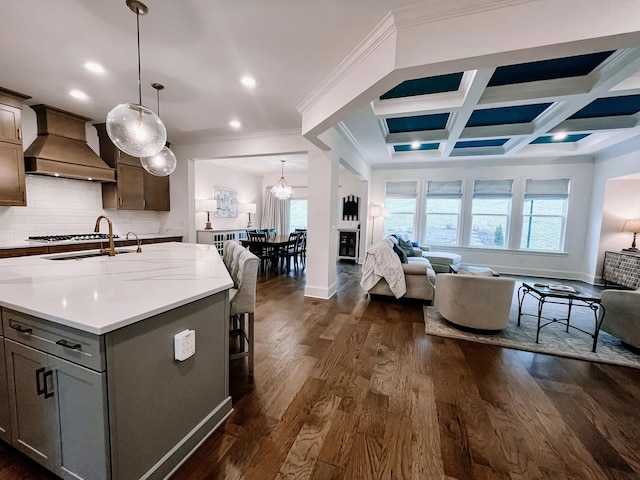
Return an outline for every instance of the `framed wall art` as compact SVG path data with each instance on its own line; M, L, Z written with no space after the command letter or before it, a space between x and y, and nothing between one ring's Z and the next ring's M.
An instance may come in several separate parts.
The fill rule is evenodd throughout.
M214 214L214 217L223 218L236 218L238 214L237 192L235 189L219 186L221 187L215 186L214 189L213 196L217 203L217 208Z

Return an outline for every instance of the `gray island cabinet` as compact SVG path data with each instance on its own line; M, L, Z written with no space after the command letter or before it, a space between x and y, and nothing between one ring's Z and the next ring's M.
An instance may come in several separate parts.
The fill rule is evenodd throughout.
M146 247L144 253L57 261L48 256L0 260L0 272L14 277L15 285L5 290L7 276L0 279L0 300L2 319L0 358L0 438L64 479L113 479L166 478L231 413L231 400L228 393L228 293L231 281L215 248L186 244L160 244ZM174 337L185 330L195 331L195 353L184 361L175 360ZM68 272L60 270L73 270L83 281L69 280L67 295L55 296ZM23 304L32 289L43 282L53 290ZM81 317L93 313L93 320L83 321ZM17 293L20 282L26 292ZM14 299L7 293L14 288ZM51 301L50 309L43 304Z

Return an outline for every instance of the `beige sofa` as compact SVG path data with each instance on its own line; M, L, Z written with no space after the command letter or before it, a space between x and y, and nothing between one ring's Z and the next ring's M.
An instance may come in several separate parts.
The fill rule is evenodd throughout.
M435 274L429 261L421 256L408 257L408 263L402 263L399 257L393 250L393 243L391 239L386 238L370 246L365 255L361 285L370 294L376 295L391 296L397 298L408 298L429 301L433 300L435 293Z
M494 277L490 272L486 275L462 274L451 274L441 273L437 275L435 298L435 307L446 320L455 325L478 330L496 331L505 328L509 321L509 314L515 286L514 278Z
M603 322L600 329L616 337L626 344L636 348L640 348L640 289L630 291L628 290L621 290L607 289L602 292L601 299L601 303L605 310Z

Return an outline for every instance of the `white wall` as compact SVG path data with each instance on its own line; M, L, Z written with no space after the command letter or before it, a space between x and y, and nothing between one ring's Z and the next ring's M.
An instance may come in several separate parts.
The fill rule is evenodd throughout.
M565 251L561 253L530 252L517 250L517 246L511 245L512 249L498 250L469 247L437 247L433 249L459 253L464 263L489 266L500 272L546 277L587 280L584 266L585 244L591 201L591 188L593 177L593 160L588 159L556 160L552 161L532 160L517 166L507 166L495 161L470 161L457 162L449 167L438 166L408 170L374 170L372 178L371 204L384 204L384 185L386 180L464 180L464 191L469 192L474 179L496 179L509 178L514 179L514 205L523 194L525 178L569 178L571 192L569 197L565 246ZM374 239L382 236L383 222L379 219L375 225ZM420 210L419 217L424 214Z
M262 209L262 177L250 174L234 169L221 166L205 160L194 161L195 179L195 199L212 198L214 187L219 186L237 190L238 204L255 203L257 212L251 215L251 219L254 226L258 226L260 222ZM242 229L247 227L248 221L248 214L241 213L235 218L225 218L215 217L212 212L210 216L212 229ZM204 229L207 215L203 213L195 213L195 225L197 230Z
M630 245L630 238L627 245L620 234L620 221L624 216L629 215L633 218L640 218L640 210L638 206L640 191L633 188L634 184L611 183L616 179L624 180L625 176L640 174L640 139L636 138L616 148L616 153L603 154L595 161L592 191L593 199L591 207L591 220L585 240L589 256L585 258L585 268L594 281L599 282L601 278L602 264L605 251L626 248ZM616 191L616 186L622 190Z

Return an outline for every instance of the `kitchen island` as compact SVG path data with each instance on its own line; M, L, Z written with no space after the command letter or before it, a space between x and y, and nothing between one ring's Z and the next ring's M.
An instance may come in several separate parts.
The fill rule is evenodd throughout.
M231 413L231 400L228 393L228 290L233 283L214 246L177 243L144 245L141 254L130 247L120 248L112 258L94 251L0 259L0 304L2 315L0 342L0 437L63 478L111 479L165 478ZM182 361L176 359L175 337L188 331L195 333L195 353Z

